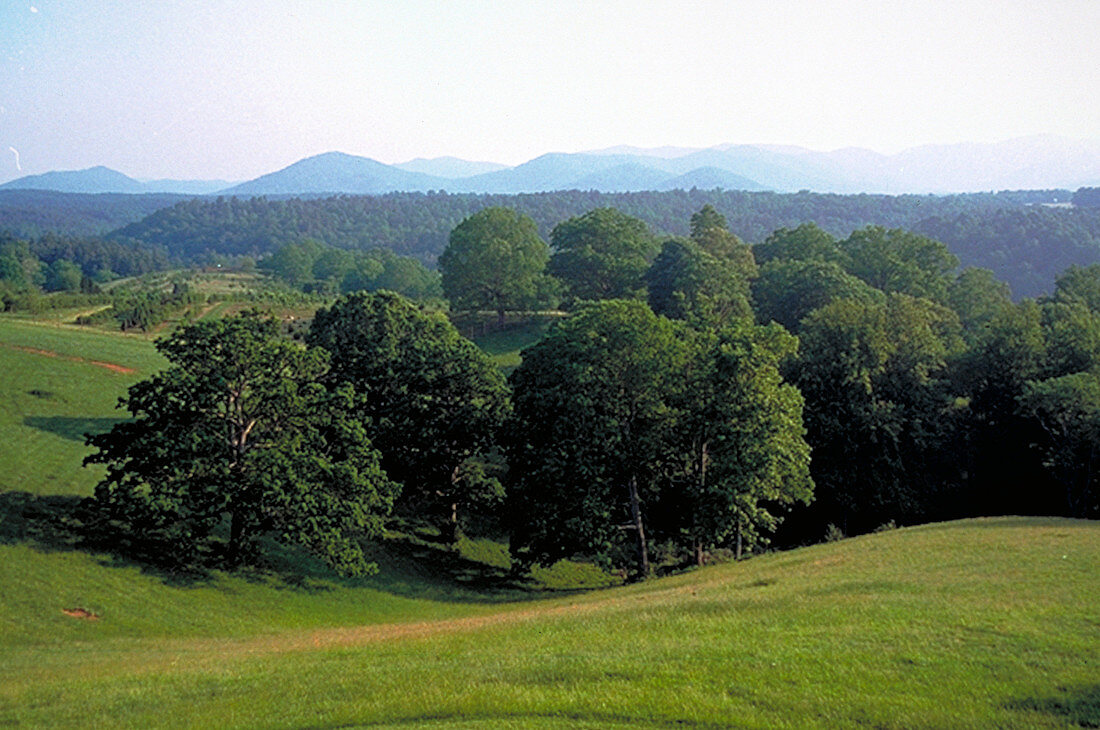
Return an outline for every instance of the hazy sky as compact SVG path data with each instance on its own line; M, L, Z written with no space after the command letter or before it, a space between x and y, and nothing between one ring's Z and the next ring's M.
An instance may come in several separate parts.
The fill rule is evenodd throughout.
M795 144L821 150L856 145L887 153L925 143L1002 140L1042 132L1082 139L1100 137L1100 0L844 2L757 0L710 2L591 1L382 2L146 0L0 0L0 181L53 169L76 169L103 164L135 177L247 179L323 151L338 150L390 162L445 155L514 164L549 151L578 151L620 144L706 146L729 142Z

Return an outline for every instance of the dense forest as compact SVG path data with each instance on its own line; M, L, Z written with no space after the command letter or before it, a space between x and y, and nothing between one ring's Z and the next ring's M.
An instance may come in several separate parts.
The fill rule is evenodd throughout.
M839 195L804 192L792 194L706 190L604 194L590 190L517 195L453 195L442 193L397 193L385 195L288 198L183 198L169 195L78 195L31 191L4 191L0 196L0 231L33 242L50 233L74 239L101 235L132 250L148 248L156 261L131 267L111 265L106 268L119 274L163 266L166 260L176 265L210 264L262 258L283 246L309 239L334 247L351 250L387 249L434 267L452 229L463 219L485 207L507 207L531 217L544 240L557 223L592 209L610 207L637 218L660 234L684 235L690 214L708 203L729 220L731 230L749 243L761 243L772 231L812 221L831 235L843 237L866 225L906 228L943 241L964 265L989 268L1010 285L1014 297L1034 296L1051 291L1056 275L1070 265L1086 265L1100 261L1100 208L1090 204L1095 190L1085 188L1072 195L1076 208L1054 203L1072 197L1067 190L1027 191L936 196ZM75 257L67 257L91 276L95 272Z

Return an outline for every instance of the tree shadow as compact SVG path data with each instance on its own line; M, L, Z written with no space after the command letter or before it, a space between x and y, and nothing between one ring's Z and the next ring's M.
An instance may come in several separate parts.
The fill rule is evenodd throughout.
M165 546L145 542L116 528L104 526L96 514L90 499L69 495L37 495L22 491L0 492L0 545L25 545L44 553L67 552L84 552L90 554L106 567L135 567L169 585L186 586L210 580L210 573L201 567L180 564L174 560L173 552Z
M1100 728L1100 683L1071 688L1057 687L1059 694L1054 696L1026 698L1009 703L1010 709L1040 712L1069 723L1072 727L1093 728Z
M24 425L71 440L83 443L87 434L100 434L111 430L116 424L124 422L130 419L118 417L103 417L95 418L91 417L37 416L26 416L23 421Z
M361 577L342 577L303 549L263 539L255 564L233 569L232 576L278 590L322 593L338 586L367 588L397 596L445 602L486 604L534 600L545 597L550 589L538 583L529 573L467 557L438 537L438 530L409 521L397 521L386 539L362 544L369 560L379 565L377 574ZM200 553L184 556L177 547L105 519L91 499L62 495L37 495L22 491L0 492L0 545L26 545L41 552L85 552L107 568L135 568L175 588L210 583L218 572L228 571L222 543L216 539ZM569 595L590 589L553 589L554 595Z

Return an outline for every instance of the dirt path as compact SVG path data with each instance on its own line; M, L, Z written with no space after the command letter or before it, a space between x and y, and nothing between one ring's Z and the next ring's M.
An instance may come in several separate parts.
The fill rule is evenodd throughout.
M25 346L15 345L4 343L0 343L9 348L18 351L42 356L61 359L73 362L85 363L106 369L121 374L132 374L137 372L136 369L109 362L88 359L76 356L72 356L62 355L53 351Z

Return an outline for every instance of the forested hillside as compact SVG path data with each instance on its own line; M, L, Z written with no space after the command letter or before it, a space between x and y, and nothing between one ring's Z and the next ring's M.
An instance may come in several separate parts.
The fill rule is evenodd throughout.
M941 196L832 195L805 192L792 194L711 190L607 194L577 191L519 195L460 195L411 193L283 200L223 198L186 200L112 233L112 238L163 246L173 258L186 262L202 261L211 255L265 255L285 244L309 238L346 249L387 248L432 264L444 248L450 231L460 220L485 207L506 206L532 217L544 239L558 222L599 207L612 207L644 221L657 233L683 235L691 213L710 203L729 220L732 231L748 242L761 242L775 229L813 222L839 238L869 224L911 229L942 236L964 264L991 267L1019 296L1049 289L1056 274L1070 264L1086 265L1100 260L1100 215L1089 212L1037 207L1043 203L1070 195L1065 191L1039 191ZM1032 217L1013 218L1026 207Z
M15 190L0 190L0 230L21 237L39 236L48 232L66 235L87 236L100 235L141 219L148 215L189 197L178 194L88 194L19 189Z

